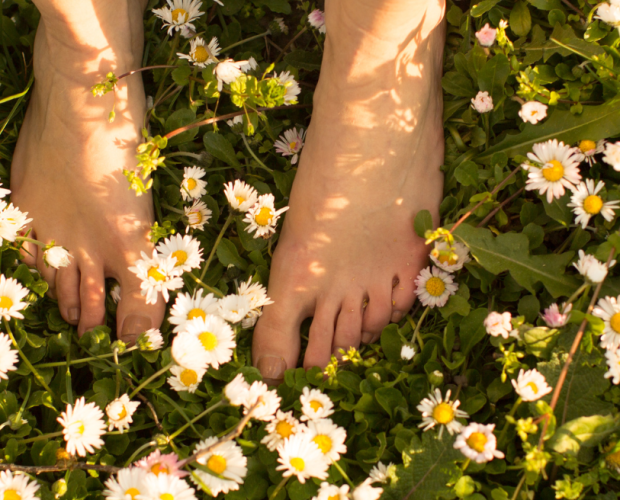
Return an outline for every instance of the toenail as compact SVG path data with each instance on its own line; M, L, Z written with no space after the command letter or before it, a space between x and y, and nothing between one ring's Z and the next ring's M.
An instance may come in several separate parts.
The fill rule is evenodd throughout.
M403 313L401 311L395 310L392 312L391 321L391 322L395 323L399 322L402 318L403 317Z
M262 375L264 381L269 385L279 385L282 381L284 377L284 373L287 367L285 360L282 357L267 355L260 358L257 363L257 367Z
M70 308L67 313L68 315L69 322L73 323L77 323L79 322L80 314L80 309L78 308Z
M121 340L127 343L134 343L140 334L151 328L151 318L146 316L138 315L130 315L125 318L123 323L121 336Z
M373 334L369 332L363 332L362 334L361 341L366 344L368 344L372 342L373 338Z

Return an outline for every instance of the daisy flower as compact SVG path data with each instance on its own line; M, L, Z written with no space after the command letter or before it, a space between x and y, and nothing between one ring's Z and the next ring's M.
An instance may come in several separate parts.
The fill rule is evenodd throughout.
M243 454L241 447L233 441L226 441L211 452L199 458L197 462L209 469L212 473L208 473L197 469L194 472L209 488L213 496L217 496L220 492L226 494L230 491L238 490L244 479L247 474L247 459ZM220 440L216 437L210 437L200 442L195 448L194 452L196 453L211 446Z
M284 22L283 18L277 17L273 19L273 23L275 23L281 34L288 34L289 30L285 23Z
M173 31L186 30L190 29L195 31L195 27L192 22L204 14L199 10L202 4L201 0L167 0L168 6L158 9L153 9L152 12L163 21L162 29L168 27L168 35L171 35Z
M176 475L172 475L164 473L158 474L147 474L144 483L146 494L142 497L143 499L180 500L197 500L194 489L189 486L185 480L180 478Z
M589 140L581 140L578 146L579 151L581 152L586 162L591 166L594 164L594 155L601 153L605 150L605 141L603 140L596 142Z
M460 400L450 401L451 390L447 391L445 398L443 398L440 388L436 388L434 394L430 393L427 398L423 399L417 408L422 414L422 422L418 425L426 431L440 424L439 438L442 436L444 426L451 435L460 431L464 426L455 419L460 418L467 418L470 416L465 412L458 409Z
M496 458L503 458L504 454L496 449L496 439L493 433L495 425L493 424L485 425L477 423L471 423L460 432L454 444L454 448L459 450L468 458L478 463L482 463L487 462Z
M577 216L575 220L575 224L580 224L584 230L589 222L590 218L600 213L607 221L612 221L615 215L614 210L619 208L619 201L604 202L602 198L598 194L605 185L603 181L599 181L597 185L594 184L594 180L590 179L586 179L586 181L581 183L574 188L571 197L571 201L567 206L573 208L573 213Z
M180 189L184 201L192 199L198 199L205 195L207 182L201 179L207 174L205 170L196 166L184 168L184 174Z
M470 261L469 252L468 248L463 243L455 242L452 248L445 242L436 242L434 248L431 252L430 256L435 265L445 271L451 273L462 269L464 265Z
M180 463L178 457L175 453L166 454L162 454L160 450L157 450L146 457L135 463L135 467L140 468L147 472L156 475L154 476L165 475L176 476L178 479L184 477L188 474L179 467Z
M44 251L43 256L44 263L48 266L53 268L58 269L62 267L66 267L70 265L70 260L73 256L62 246L54 245Z
M487 91L479 91L475 98L471 98L471 107L481 114L488 113L494 109L493 99L492 98Z
M159 329L155 328L150 329L141 333L136 342L140 350L147 351L151 351L158 350L162 348L164 343L163 338Z
M158 299L158 293L161 293L167 303L169 299L169 290L175 290L183 287L183 280L179 275L179 271L176 267L176 260L170 256L164 258L154 249L151 258L146 253L141 252L142 259L137 260L134 266L128 269L136 275L141 281L141 294L146 297L146 304L156 304Z
M482 47L488 47L492 46L495 42L497 33L497 29L489 27L491 26L487 22L479 31L475 33L476 38Z
M351 495L351 500L378 500L381 496L383 492L383 488L377 488L372 486L372 481L368 478L354 489Z
M310 436L306 433L299 433L292 436L279 445L277 449L279 455L278 462L281 464L275 469L282 471L283 477L296 476L300 483L304 484L307 479L314 477L321 479L326 479L328 474L327 471L329 464L317 445L312 441Z
M620 142L616 142L614 143L606 143L604 152L603 161L608 164L612 166L616 171L620 171Z
M543 166L539 167L529 163L522 164L522 168L528 171L528 179L526 183L526 190L538 190L540 195L546 194L547 202L551 203L554 198L561 198L565 193L565 188L571 189L580 182L581 178L579 171L580 153L568 145L554 139L543 143L534 144L533 151L527 155L530 161Z
M274 142L275 150L284 157L288 156L292 156L291 163L293 165L297 163L299 153L304 145L304 141L305 131L301 128L298 132L296 128L287 130L280 136L278 140Z
M217 57L220 53L220 49L217 37L213 37L208 45L206 43L201 37L195 37L190 43L190 51L189 55L178 53L177 54L181 59L185 59L189 61L194 65L201 68L204 68L208 65L217 62Z
M332 401L329 396L316 389L309 389L308 387L304 387L300 398L302 414L301 419L303 421L325 419L334 413L334 406Z
M327 461L334 462L339 460L341 454L345 454L347 450L345 443L347 435L345 429L333 423L331 419L322 419L318 420L311 420L307 422L308 427L307 432L312 440L319 448Z
M191 207L184 207L185 216L188 218L188 225L185 232L188 232L190 228L193 229L204 230L205 223L206 225L211 218L212 212L204 202L195 200Z
M222 318L231 323L235 324L243 320L250 311L251 309L250 299L246 296L231 294L221 298L218 302L218 315Z
M224 390L224 394L231 405L236 406L244 405L249 394L250 385L245 380L243 374L239 373L234 379L225 386Z
M297 104L297 97L300 93L301 89L299 85L296 81L292 74L288 71L285 71L279 74L274 73L274 78L278 83L286 88L286 92L284 98L284 104L287 105Z
M612 0L612 1L608 3L606 2L600 3L597 9L595 18L601 20L607 24L616 27L620 27L620 3Z
M265 383L260 381L254 381L251 385L248 391L247 398L243 403L244 407L244 414L247 415L251 408L258 403L258 405L252 412L252 417L258 420L262 420L268 422L274 419L276 413L280 406L281 399L275 390L270 391Z
M369 479L374 483L378 482L381 483L387 483L389 479L389 470L394 467L394 464L390 462L387 466L380 461L377 465L372 468L369 474Z
M233 129L234 132L238 132L242 130L239 126L243 124L243 116L239 115L238 115L233 118L229 120L226 121L226 124ZM231 184L233 183L228 183Z
M110 290L110 295L113 301L117 304L120 302L121 298L121 288L119 283L115 282L112 286Z
M86 456L86 453L92 453L106 443L100 438L105 432L106 425L103 420L103 413L96 404L92 402L87 404L84 397L78 399L74 405L68 404L65 411L56 419L63 427L64 440L67 441L66 449L69 454L73 455L77 454L82 457Z
M274 205L275 199L273 194L266 194L258 197L257 201L253 207L249 209L243 221L249 224L245 229L249 233L255 232L254 239L259 237L268 238L274 233L280 215L288 210L288 205L276 211Z
M18 361L18 351L13 349L12 348L12 342L9 336L4 333L0 333L0 379L8 379L8 372L13 371L17 369L16 365Z
M220 365L231 361L233 350L236 346L235 335L230 325L220 317L213 315L209 315L204 318L200 317L191 320L186 323L185 328L186 332L193 335L197 338L205 353L208 365L213 366L213 368L218 369Z
M237 295L246 297L249 301L251 309L257 309L267 305L273 304L273 302L267 295L266 288L261 283L253 282L251 276L247 282L243 282L239 285Z
M319 9L314 9L308 16L308 21L311 26L316 29L321 33L325 34L326 32L325 19L323 11Z
M443 307L447 302L450 296L454 294L458 289L458 284L454 283L452 276L448 273L433 266L422 270L414 282L417 287L415 292L422 305L432 307Z
M206 371L203 370L197 371L185 368L175 364L170 370L174 376L167 379L168 382L172 389L178 392L186 391L190 393L194 393L198 387Z
M345 484L339 487L336 485L331 484L327 482L322 482L320 486L316 496L311 500L349 500L349 485Z
M140 404L140 402L135 402L130 400L128 395L124 394L107 405L106 411L109 421L109 425L108 430L110 431L114 428L118 429L122 435L124 430L128 430L130 425L133 421L132 417L136 410Z
M232 59L227 59L218 63L213 70L218 82L218 91L221 92L224 84L231 84L240 76L251 67L248 61L235 61Z
M239 180L235 180L234 183L230 182L225 185L224 193L230 205L233 209L241 212L245 212L255 204L258 198L258 193L254 188L243 181Z
M201 249L199 241L188 235L183 236L179 234L176 234L159 243L156 248L162 257L166 258L170 257L175 259L174 268L178 271L191 272L192 269L199 268L203 259L202 254L203 250Z
M38 498L36 494L39 489L39 485L34 481L30 481L28 476L24 474L14 474L10 471L2 471L0 474L0 497L5 500L34 500Z
M12 278L7 278L3 275L0 275L0 316L9 322L11 317L20 319L24 319L24 317L20 311L28 307L28 303L21 301L28 295L29 290L25 288L16 280Z
M411 346L407 344L404 344L401 349L401 359L407 361L412 360L415 354L415 349Z
M524 103L518 113L521 118L524 122L528 122L532 124L536 124L547 116L547 111L548 107L544 104L537 101L529 101Z
M2 184L0 181L0 198L3 198L7 196L11 193L11 191L10 189L2 188Z
M602 336L600 338L600 344L602 348L616 351L620 346L620 304L617 303L620 299L620 295L618 298L608 296L599 300L596 307L593 310L592 314L597 317L601 318L604 322L604 328Z
M500 313L496 312L491 312L484 321L484 325L488 334L495 337L500 336L507 340L513 328L511 321L511 313L509 312Z
M33 219L27 217L28 213L22 213L18 208L14 207L12 203L8 205L5 201L0 200L0 243L1 245L3 240L14 242L18 233L24 229L25 225L32 221Z
M137 498L138 494L142 496L146 494L146 490L144 482L146 478L147 472L143 469L139 467L123 468L117 473L116 477L112 476L104 483L106 488L103 493L107 500L127 500L128 495L132 500Z
M612 378L613 384L620 384L620 349L614 350L609 349L605 351L606 362L609 369L604 376L606 378Z
M549 307L545 309L542 318L549 328L559 328L565 326L565 325L570 317L570 313L572 309L572 304L562 303L562 312L560 312L560 308L556 302Z
M512 380L511 382L515 390L521 399L527 402L536 401L552 391L552 388L547 383L544 376L535 369L525 371L521 369L516 380Z
M199 317L205 319L207 315L216 314L218 310L217 306L218 300L212 293L207 294L203 297L204 289L198 289L193 296L188 293L179 293L176 298L174 304L171 309L168 321L175 326L173 332L178 333L184 330L187 322Z
M198 373L206 370L209 363L210 358L201 341L195 333L184 331L176 335L172 342L171 353L173 359L178 365Z
M582 249L578 251L579 257L578 262L572 264L581 275L593 283L598 283L604 280L608 271L608 267L593 256L585 253ZM609 267L615 266L616 260L611 260Z
M286 413L278 410L274 419L266 427L266 431L269 433L260 441L271 451L275 451L280 444L291 436L296 434L304 429L304 425L299 422L293 415L292 411Z

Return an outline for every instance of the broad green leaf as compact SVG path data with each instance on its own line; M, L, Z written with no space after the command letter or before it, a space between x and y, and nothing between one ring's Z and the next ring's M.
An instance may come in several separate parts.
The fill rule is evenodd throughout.
M496 275L505 271L509 271L514 279L531 293L535 293L534 286L535 282L542 282L553 297L568 296L577 288L579 283L577 279L571 276L565 275L566 266L573 256L572 252L555 255L529 255L529 242L526 236L522 234L508 233L495 237L488 229L476 228L467 224L463 224L454 231L455 237L470 248L471 253L484 268Z
M192 72L192 68L189 66L180 66L172 71L171 75L173 80L177 85L182 86L188 85L189 81L189 77Z
M196 117L195 112L190 109L185 109L185 108L176 111L167 118L165 125L165 129L166 133L190 124L195 121ZM198 132L198 128L193 128L178 135L169 140L168 146L172 146L188 142L194 139Z
M300 50L295 50L284 57L284 61L288 64L296 68L310 71L319 70L321 65L321 54L314 52L310 52L299 49Z
M527 3L521 0L514 4L510 12L509 25L511 30L519 37L526 36L529 32L531 28L531 15Z
M467 317L464 318L460 325L459 336L461 343L461 350L466 356L473 346L482 340L487 334L483 323L488 314L488 310L485 308L479 308L470 313Z
M548 358L557 341L558 336L560 332L556 329L551 329L544 327L537 327L533 328L528 328L521 333L527 352L541 358Z
M223 266L227 267L233 265L242 270L246 270L248 265L246 259L241 258L236 247L233 242L228 239L223 238L217 248L216 252L218 259Z
M471 307L469 303L465 298L458 295L452 295L449 299L445 306L438 309L444 319L446 319L453 314L458 314L462 316L466 316L469 314Z
M255 0L255 5L263 5L269 8L273 12L283 14L291 14L292 10L288 0Z
M562 454L567 453L576 455L581 447L592 447L596 446L600 443L608 436L620 428L620 417L609 415L592 415L594 416L582 417L570 421L558 428L552 438L548 441L547 446L557 452Z
M460 97L473 97L476 93L471 80L467 77L455 71L447 72L442 79L442 88L448 93Z
M397 362L401 360L400 352L401 353L403 342L398 332L398 325L394 324L390 324L383 329L380 339L382 349L388 361Z
M499 3L499 0L483 0L472 7L471 12L471 16L476 18L481 16L492 9L495 5Z
M424 238L427 230L433 230L433 222L431 213L427 210L420 210L416 215L414 221L414 229L416 233L419 237Z
M204 146L208 152L216 158L236 168L241 168L241 165L235 155L234 149L229 141L221 134L214 132L207 132L203 137Z
M547 215L565 226L569 226L573 221L574 215L571 209L568 205L570 201L571 193L567 192L562 198L554 198L551 204L549 204L545 196L542 197L545 211Z
M504 94L504 86L510 73L510 65L507 57L503 54L499 54L488 60L478 73L478 84L481 91L487 91L493 97L493 101L497 103Z
M396 388L385 387L378 389L375 393L375 397L377 401L392 418L396 409L399 406L406 409L408 407L407 402L400 391Z
M273 171L273 175L276 186L280 192L284 197L289 197L290 193L296 173L296 169L292 169L286 172L282 172L275 170Z
M463 186L473 186L477 185L478 181L478 167L475 163L471 161L467 161L462 163L455 169L454 174L455 179Z

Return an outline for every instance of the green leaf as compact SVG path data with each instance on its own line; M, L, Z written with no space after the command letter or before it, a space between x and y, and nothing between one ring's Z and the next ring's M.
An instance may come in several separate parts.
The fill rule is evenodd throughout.
M241 165L235 155L233 147L229 141L221 134L214 132L207 132L203 137L204 145L207 151L216 158L236 168L241 168Z
M194 122L196 118L195 112L190 109L183 108L183 109L178 110L171 114L166 121L165 128L166 133L190 124ZM196 136L198 132L198 128L193 128L178 135L169 140L168 146L172 146L192 141Z
M568 296L578 287L579 283L577 279L564 273L566 266L573 256L572 252L555 255L529 255L529 242L525 234L505 233L495 238L489 229L475 228L467 224L463 224L454 231L455 237L470 248L471 253L484 268L496 275L509 270L512 277L522 286L534 294L534 284L539 281L543 283L553 297Z
M581 447L592 447L596 446L600 443L608 436L620 428L620 416L604 415L595 415L587 417L581 417L570 421L558 428L546 445L560 454L568 453L572 455L577 455Z
M433 222L431 213L427 210L420 210L416 215L414 221L414 229L416 233L419 237L424 238L427 230L433 230Z
M246 270L248 265L246 260L240 257L236 247L233 242L225 238L223 238L217 248L216 252L218 259L223 266L227 267L232 265L242 270Z
M462 163L455 169L454 174L455 179L463 186L476 186L478 182L478 165L471 161L467 161Z
M290 500L307 500L315 496L318 490L318 486L311 481L306 481L303 485L298 481L293 481L288 484L287 489L289 496Z
M495 103L499 102L504 93L504 87L507 79L510 73L510 65L507 57L503 54L499 54L488 60L478 73L478 84L481 91L486 91L490 93Z
M482 340L487 334L483 323L488 314L488 310L485 308L478 308L471 313L460 323L459 337L461 341L461 350L465 356L467 355L473 346Z
M273 175L276 186L280 192L285 198L289 196L296 173L296 169L292 169L286 172L282 172L275 170L273 171Z
M246 251L251 252L256 251L260 251L267 247L268 241L262 238L254 238L254 235L245 230L247 226L239 216L236 221L237 233L243 247ZM262 263L264 263L264 259L262 259ZM260 254L262 258L262 254Z
M550 205L544 195L543 199L543 203L545 211L547 215L565 226L571 225L573 220L574 215L570 207L567 206L570 201L571 193L570 191L560 198L554 198Z
M512 158L518 155L524 155L531 151L532 147L535 143L541 143L553 139L557 139L568 144L578 143L584 136L596 141L620 134L620 100L616 99L600 106L583 106L583 113L574 116L570 111L555 109L547 120L536 125L526 124L521 133L507 136L497 144L493 146L476 158L479 162L486 163L490 161L493 154L502 151Z
M442 88L448 93L460 97L468 97L470 98L474 96L476 92L470 79L460 73L453 71L446 73L442 79Z
M445 306L438 309L444 319L448 318L453 314L458 314L462 316L466 316L469 314L471 307L469 303L465 298L458 295L452 295L449 299Z
M473 6L471 10L471 16L475 18L479 17L489 11L499 3L499 0L484 0Z
M401 351L403 342L398 332L398 325L394 324L390 324L383 329L380 339L382 349L387 359L392 362L397 362L401 360Z
M269 8L273 12L283 14L291 14L292 10L288 0L256 0L253 2L257 5L263 5Z
M182 86L188 85L189 81L189 77L192 72L192 68L189 66L180 66L172 71L171 75L173 80L177 85Z
M319 70L321 65L322 58L320 54L316 52L311 52L298 49L284 56L284 62L296 68L311 71Z
M531 28L531 16L528 5L522 0L515 3L510 12L509 25L512 31L519 37L526 36L529 32Z
M544 327L537 327L533 328L530 328L521 333L527 352L541 358L548 358L556 344L560 332L556 329L551 329Z
M384 387L375 391L375 397L377 401L388 414L393 418L395 409L400 406L406 409L408 405L401 392L397 388Z

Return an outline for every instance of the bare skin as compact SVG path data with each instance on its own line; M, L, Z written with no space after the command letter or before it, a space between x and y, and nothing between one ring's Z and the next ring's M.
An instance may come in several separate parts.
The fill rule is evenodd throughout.
M443 0L326 0L327 39L319 84L315 94L312 120L291 195L290 206L273 261L268 292L275 304L266 307L254 333L253 357L264 378L276 383L288 368L296 367L300 346L300 324L306 318L313 316L303 367L326 366L333 352L377 340L383 328L391 321L398 322L415 302L414 280L425 263L428 250L412 229L416 212L427 208L437 217L443 181L439 168L443 160L441 73L444 32L442 21L445 7Z
M58 298L61 313L65 320L78 326L79 335L104 321L105 277L113 277L120 282L122 293L117 315L117 323L120 339L130 342L146 329L160 326L164 313L163 300L154 306L148 306L140 292L140 281L128 270L142 251L151 252L152 245L146 236L154 220L151 196L135 197L121 171L135 165L135 148L141 141L140 131L145 109L145 98L140 74L122 80L116 95L116 120L111 124L106 120L114 101L114 95L96 98L88 91L93 84L104 79L106 73L113 70L117 74L140 67L143 43L142 12L146 2L119 0L34 0L42 15L36 38L34 57L35 87L15 152L11 176L12 201L31 217L34 237L46 243L52 240L70 250L74 258L70 266L57 271L44 265L41 251L34 246L28 248L34 257L26 256L27 263L37 266L50 286L50 295Z

